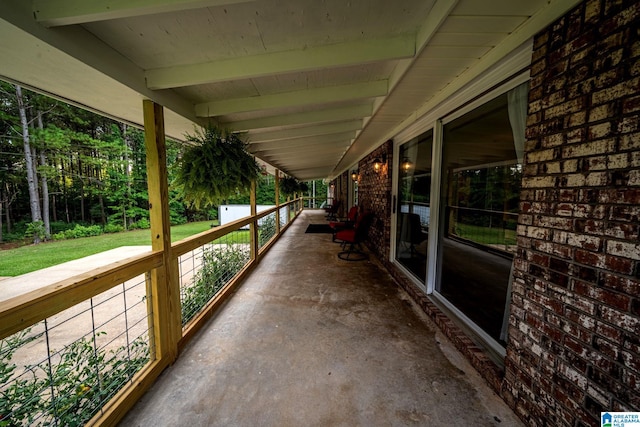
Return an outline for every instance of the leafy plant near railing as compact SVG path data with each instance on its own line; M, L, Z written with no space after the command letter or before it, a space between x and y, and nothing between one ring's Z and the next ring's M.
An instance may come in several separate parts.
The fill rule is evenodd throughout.
M236 134L225 132L213 126L186 137L192 144L184 149L174 184L186 202L198 208L202 206L214 206L235 195L245 193L250 189L252 180L256 180L260 173L260 168L253 157L246 150L248 144L242 141Z
M42 425L81 426L93 417L108 400L116 394L128 380L149 361L149 352L147 343L142 337L136 340L128 347L124 346L114 350L94 349L93 340L86 337L76 341L59 352L55 358L59 361L51 366L46 361L36 365L25 366L23 370L28 375L19 375L16 364L11 361L16 350L35 338L28 338L28 330L0 342L0 426Z
M181 305L182 309L182 324L183 326L197 314L216 294L234 276L245 266L249 259L249 255L246 249L243 245L230 245L214 247L203 252L201 267L194 278L192 285L183 289Z
M270 238L276 234L276 220L275 215L269 215L264 217L261 222L259 227L258 234L259 246L262 247Z

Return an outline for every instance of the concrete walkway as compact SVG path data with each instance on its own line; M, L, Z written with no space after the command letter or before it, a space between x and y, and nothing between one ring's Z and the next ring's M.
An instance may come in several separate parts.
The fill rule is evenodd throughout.
M18 276L5 278L1 282L0 302L58 282L86 272L93 269L106 266L111 263L124 260L128 258L151 251L151 245L145 246L124 246L103 252L35 271Z
M159 380L122 422L122 426L404 426L519 426L519 420L490 389L426 316L417 309L408 297L376 263L370 261L350 262L338 260L339 245L332 243L330 234L304 234L308 224L325 222L322 211L305 211L270 251L231 299L188 345L175 363L162 374Z

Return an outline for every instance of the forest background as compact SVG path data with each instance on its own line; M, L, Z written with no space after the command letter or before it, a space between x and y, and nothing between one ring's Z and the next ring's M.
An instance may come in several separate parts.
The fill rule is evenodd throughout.
M122 123L28 90L16 85L0 81L0 243L8 242L37 243L43 240L82 237L149 227L149 221L144 133L142 129ZM170 185L169 200L170 216L172 225L205 220L217 221L217 206L207 206L196 209L187 205L181 198L177 189ZM261 175L257 188L257 204L272 205L275 201L275 180L272 175ZM176 175L183 144L167 139L167 159L170 184ZM249 194L239 194L227 200L227 204L249 204ZM316 180L316 195L326 195L326 184Z

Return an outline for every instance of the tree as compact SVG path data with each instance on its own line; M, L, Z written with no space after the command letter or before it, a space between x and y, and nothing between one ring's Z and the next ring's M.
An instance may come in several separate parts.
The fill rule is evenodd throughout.
M35 149L32 149L30 141L29 124L27 120L27 108L25 104L22 92L22 88L17 84L15 88L16 94L16 98L21 127L27 177L32 224L36 224L43 221L40 209L39 195L36 171L36 166L34 157ZM40 243L40 233L36 232L33 235L34 243Z
M141 130L29 91L21 87L0 81L0 239L25 235L28 223L36 238L54 232L72 228L77 222L134 228L148 226L148 204L144 134ZM170 212L172 223L185 223L188 216L195 219L209 218L209 211L192 207L188 209L178 189L173 186L170 190ZM167 141L167 156L169 167L169 178L173 182L178 173L177 165L184 146L173 141ZM227 166L232 168L236 166L231 161Z

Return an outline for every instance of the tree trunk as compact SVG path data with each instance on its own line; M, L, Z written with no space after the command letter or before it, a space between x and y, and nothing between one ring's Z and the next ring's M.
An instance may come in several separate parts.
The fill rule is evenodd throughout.
M42 203L42 216L44 224L45 230L45 234L47 241L51 236L50 215L49 196L48 183L46 173L43 169L41 174ZM45 155L44 148L40 148L40 164L42 168L45 169L47 164ZM38 110L37 116L38 122L38 126L41 131L44 129L42 117L42 112Z
M67 186L66 179L66 175L64 159L61 157L60 162L62 181L62 191L64 202L65 215L66 223L68 224L70 223L70 219L68 201Z
M128 229L127 218L127 207L131 200L131 184L132 186L131 168L129 154L129 150L131 149L131 145L127 133L127 125L123 123L122 128L122 132L123 138L125 145L124 155L125 165L124 169L127 183L127 189L126 194L122 201L123 223L124 229L127 230Z
M52 196L52 208L51 210L54 222L57 222L56 203L56 197L55 192Z
M106 225L106 215L104 202L102 194L99 194L99 203L101 211L101 225L104 226Z
M11 194L10 191L10 187L8 183L6 183L5 186L5 206L4 211L5 209L5 215L7 231L8 234L12 232L12 227L10 209L11 204L14 200L14 198Z
M30 139L25 107L21 87L16 84L16 96L22 129L22 133L28 185L32 222L42 221L40 207L36 172L34 169L34 161L30 144ZM40 242L39 236L34 236L34 243L36 244Z

